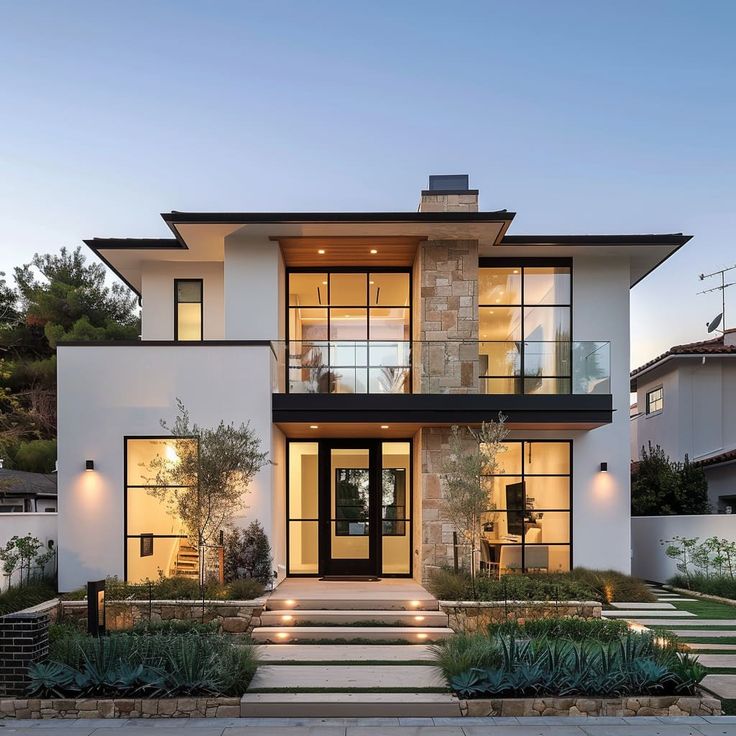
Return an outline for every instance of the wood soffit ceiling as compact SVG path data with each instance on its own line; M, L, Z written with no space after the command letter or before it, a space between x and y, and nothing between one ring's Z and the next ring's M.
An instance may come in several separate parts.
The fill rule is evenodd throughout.
M286 267L332 267L353 266L368 267L372 266L389 267L409 267L413 264L418 244L427 238L418 236L338 237L327 237L312 236L308 237L271 237L279 242Z

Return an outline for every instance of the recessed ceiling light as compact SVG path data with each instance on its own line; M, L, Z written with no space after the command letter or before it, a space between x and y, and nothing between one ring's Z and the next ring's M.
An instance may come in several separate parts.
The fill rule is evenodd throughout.
M373 281L368 282L371 284L369 285L374 285L375 282Z
M519 273L518 269L514 269L513 272L514 274L518 274Z
M325 250L323 249L318 249L317 253L321 255L325 254Z
M370 252L372 254L376 254L378 253L377 249L371 249Z
M381 429L389 429L389 425L381 425Z
M319 428L319 425L310 425L310 429L312 429L314 430Z
M328 282L326 281L322 281L323 286L324 285L327 285Z

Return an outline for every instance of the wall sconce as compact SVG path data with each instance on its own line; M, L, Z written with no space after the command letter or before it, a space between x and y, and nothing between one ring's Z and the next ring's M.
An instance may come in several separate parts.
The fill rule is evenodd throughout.
M606 462L601 462L600 467L600 472L608 472L608 463Z
M94 461L92 460L86 460L85 463L85 471L93 471L94 469Z

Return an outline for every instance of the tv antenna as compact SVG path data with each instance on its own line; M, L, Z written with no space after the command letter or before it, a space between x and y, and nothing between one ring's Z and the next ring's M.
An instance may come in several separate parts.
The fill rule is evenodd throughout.
M722 303L722 312L706 324L708 334L716 331L724 334L726 329L725 312L725 292L728 287L736 285L736 281L728 283L726 283L726 274L732 270L736 269L736 265L707 274L701 273L698 278L702 281L708 278L720 276L720 285L698 292L698 294L705 294L717 291L721 291ZM722 329L718 328L723 323Z

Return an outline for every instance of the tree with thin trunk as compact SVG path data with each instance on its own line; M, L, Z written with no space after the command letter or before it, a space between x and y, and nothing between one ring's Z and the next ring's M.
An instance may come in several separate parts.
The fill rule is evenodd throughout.
M200 584L205 583L205 552L207 547L218 544L221 530L230 525L233 515L246 509L244 498L254 477L263 466L269 463L268 454L261 451L261 442L249 424L225 424L222 420L215 428L205 428L191 422L189 413L182 402L177 398L178 415L171 425L161 419L161 426L172 434L174 451L157 456L147 466L151 476L145 479L151 486L147 493L163 502L172 516L181 519L191 543L199 548Z
M482 517L491 509L490 478L498 469L497 454L504 449L503 442L509 434L505 425L506 417L499 413L498 421L483 422L479 429L452 427L449 442L449 452L442 461L441 474L443 489L442 511L445 519L452 524L457 532L470 547L470 570L473 592L475 596L476 554L480 547Z

